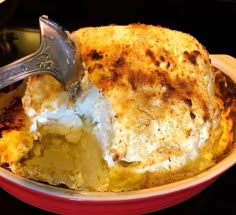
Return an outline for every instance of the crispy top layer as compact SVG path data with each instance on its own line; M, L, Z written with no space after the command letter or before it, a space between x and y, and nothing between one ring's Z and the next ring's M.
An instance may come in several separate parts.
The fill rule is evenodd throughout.
M213 105L214 95L213 84L214 80L213 71L206 49L195 38L188 34L157 26L138 24L133 24L126 26L108 26L93 28L83 28L71 34L78 46L92 81L103 93L111 98L117 117L121 117L128 112L129 116L133 115L134 119L129 121L131 126L141 127L150 122L150 119L163 117L164 111L173 102L182 102L185 106L183 111L190 110L191 119L195 119L196 113L206 120L212 117L208 107L209 101ZM156 107L160 100L161 102L161 108ZM133 123L141 117L141 122Z
M195 139L194 147L200 147L208 138L212 138L210 134L220 125L220 113L223 103L215 96L214 87L214 70L209 58L207 50L191 35L159 26L136 24L131 24L126 26L113 25L109 26L93 27L82 28L72 33L72 38L78 47L89 74L89 79L110 101L116 118L115 133L111 149L113 160L132 160L133 155L147 156L149 152L145 150L137 151L144 140L149 142L146 146L155 155L154 148L160 143L165 148L163 152L158 153L166 156L184 154L188 147L183 146L183 143ZM150 166L153 159L147 162Z

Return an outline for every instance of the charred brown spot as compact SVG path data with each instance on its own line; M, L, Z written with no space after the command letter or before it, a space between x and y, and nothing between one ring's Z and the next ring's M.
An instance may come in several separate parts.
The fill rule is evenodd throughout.
M121 153L119 152L115 149L111 149L112 157L113 161L120 161L125 155L125 153Z
M228 108L230 107L230 117L231 117L235 118L236 114L236 86L234 82L227 75L222 72L218 70L217 69L215 78L216 86L216 94L223 100L224 104L224 109L228 111L229 110Z
M130 71L129 73L128 80L133 90L136 90L138 86L138 82L137 78L134 73L135 72Z
M93 73L93 71L98 69L99 70L103 68L103 65L98 63L96 63L92 66L88 67L88 72L89 74Z
M187 98L190 97L196 93L194 89L195 85L195 81L194 80L190 80L186 81L184 80L181 80L177 81L177 87L180 91L181 90L182 93L185 93L181 95L183 95Z
M119 155L120 154L117 153L113 154L112 159L114 161L118 161L119 159Z
M19 129L23 127L24 125L24 113L21 101L21 98L15 98L9 106L10 107L5 108L1 114L0 117L0 135L3 130Z
M165 85L168 92L172 92L176 90L175 89L170 83L166 83L166 85Z
M200 52L196 50L195 50L191 52L189 52L185 51L184 54L185 57L194 65L196 65L197 61L197 58L200 54Z
M188 89L188 83L185 81L180 81L178 82L179 88L184 90Z
M163 102L167 102L168 101L171 96L172 98L172 96L175 91L175 87L174 89L171 85L167 84L166 87L167 90L162 94L162 100Z
M132 78L131 79L130 77L129 82L133 90L136 90L137 88L137 86Z
M125 60L124 57L121 57L117 59L113 64L114 67L120 67L124 65L125 64Z
M186 137L190 137L192 130L193 129L186 129L184 130Z
M190 107L192 106L192 102L191 99L185 98L183 100L186 105Z
M120 75L119 72L118 72L115 70L113 70L111 74L111 79L113 82L117 81Z
M166 85L167 82L168 84L167 78L165 73L158 70L153 71L155 72L158 77L158 79L162 85Z
M165 57L164 56L160 56L160 59L163 63L165 61Z
M207 106L207 102L205 101L200 97L199 98L199 102L201 102L202 103L201 108L203 112L203 116L202 117L205 123L209 118L209 111Z
M163 100L168 100L168 98L173 94L171 93L176 92L176 89L169 77L167 72L163 71L156 70L156 72L155 70L157 76L158 76L157 80L159 80L159 82L161 85L162 86L166 88L165 94L164 92L163 94Z
M206 112L203 116L203 120L206 122L209 118L209 116Z
M194 120L196 116L194 113L190 112L190 116L192 120L193 119Z
M98 52L96 49L92 49L90 53L87 55L93 59L91 60L99 60L103 58L103 57L102 53Z
M165 102L168 101L171 96L172 96L175 91L176 93L175 89L170 83L166 82L164 83L163 83L166 89L167 90L163 93L162 97L163 95L162 99L164 103Z
M170 66L171 65L169 61L168 61L166 65L167 70Z
M158 66L160 65L160 62L155 58L155 54L149 49L146 50L146 54L149 58L150 56L150 58L155 65Z
M0 167L8 170L11 171L11 170L8 163L2 163L1 165L0 163Z
M156 80L156 75L155 71L151 72L151 70L149 73L145 74L140 71L134 71L130 70L128 74L129 74L128 76L128 80L133 90L135 90L140 86L147 84L151 86L155 83L157 79Z

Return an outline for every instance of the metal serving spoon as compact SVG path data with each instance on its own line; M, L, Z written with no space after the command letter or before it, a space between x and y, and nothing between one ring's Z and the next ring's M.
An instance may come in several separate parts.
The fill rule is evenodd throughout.
M55 78L70 91L74 91L78 90L79 83L82 69L82 65L79 54L78 50L76 50L75 46L64 29L58 24L47 18L47 16L41 16L39 20L41 35L41 43L39 48L36 52L7 65L0 68L0 89L6 86L23 79L28 77L32 75L43 74L50 74Z

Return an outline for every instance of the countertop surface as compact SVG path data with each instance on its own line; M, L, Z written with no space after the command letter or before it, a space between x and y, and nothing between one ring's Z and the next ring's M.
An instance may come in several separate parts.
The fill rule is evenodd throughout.
M14 7L14 11L10 10L8 18L4 19L0 15L0 27L4 29L12 29L16 28L25 29L35 29L31 33L36 33L36 37L35 41L39 42L37 35L38 25L38 17L44 14L48 16L61 24L70 31L76 30L77 28L85 26L97 26L111 24L145 23L164 26L189 33L196 37L207 49L211 53L219 53L228 54L236 57L236 30L235 26L236 14L236 1L232 0L218 1L179 1L173 2L168 0L163 3L153 5L147 1L138 0L134 1L126 1L122 0L116 1L80 1L80 6L75 8L72 1L66 1L66 4L59 3L55 5L54 1L49 1L9 0L13 3L10 8ZM235 214L236 174L236 165L226 172L209 187L194 197L178 205L153 213L165 215L172 214L220 214L231 215ZM35 214L48 215L52 213L39 209L22 202L0 188L0 215L9 214ZM19 51L20 55L25 55L37 48L37 43L30 46L25 45L28 49L24 48ZM24 45L26 41L18 43L24 46Z

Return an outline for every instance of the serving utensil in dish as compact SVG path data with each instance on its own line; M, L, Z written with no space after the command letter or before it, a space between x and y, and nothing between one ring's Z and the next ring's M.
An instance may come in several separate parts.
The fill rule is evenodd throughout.
M45 73L49 74L53 76L63 85L68 89L70 89L77 84L80 70L79 66L79 62L75 62L78 57L75 56L79 54L73 43L64 29L57 23L47 18L47 16L41 16L39 20L41 35L41 43L39 48L36 52L11 63L0 68L0 89L8 85L28 77L34 75Z
M164 185L142 190L115 193L111 192L88 192L71 190L52 186L20 177L12 173L5 169L0 168L0 187L22 201L39 208L52 212L60 214L113 214L114 210L118 214L143 214L167 208L180 203L196 195L210 185L230 168L236 164L236 146L227 156L212 167L201 173L190 178ZM236 82L236 74L235 59L232 57L220 57L213 55L211 55L212 62L215 67L219 68L235 82Z

